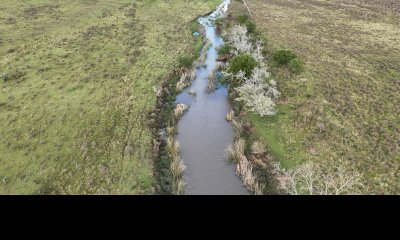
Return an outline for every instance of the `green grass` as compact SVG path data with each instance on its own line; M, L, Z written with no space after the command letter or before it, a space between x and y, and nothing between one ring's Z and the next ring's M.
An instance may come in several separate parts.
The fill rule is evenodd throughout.
M281 133L291 131L294 129L288 129L289 126L283 126L279 123L286 121L289 116L290 110L290 106L281 104L278 108L279 112L277 115L270 117L262 117L258 115L251 113L247 114L246 118L251 122L254 128L253 140L261 138L266 145L269 152L274 156L275 160L281 162L282 166L286 168L290 168L299 164L306 160L306 156L301 150L303 145L303 141L300 136L296 139L291 138L287 138L287 135Z
M365 193L400 193L400 173L399 168L400 148L398 144L400 129L399 87L400 71L400 46L398 42L400 34L400 4L394 0L380 1L356 0L350 5L338 0L325 1L309 0L300 1L290 0L273 0L269 1L247 0L258 30L267 38L266 53L271 54L282 48L291 49L304 61L305 71L297 76L284 68L272 68L282 95L282 103L291 107L286 116L281 118L282 112L276 117L280 119L271 126L272 119L264 119L252 118L252 122L256 127L256 132L260 132L278 159L288 166L287 159L296 159L300 156L323 165L345 166L364 174ZM231 11L232 17L239 16L247 11L239 2L233 0ZM287 151L291 141L297 142L291 151Z
M146 124L147 114L153 107L156 99L153 87L161 84L161 77L178 65L178 57L192 49L193 41L190 31L190 21L211 10L209 5L215 1L174 1L169 3L158 0L135 1L127 0L112 2L103 0L91 1L56 1L32 0L20 2L3 0L0 9L0 76L7 76L7 81L0 82L0 194L7 194L151 194L154 190L154 183L151 151L152 135Z

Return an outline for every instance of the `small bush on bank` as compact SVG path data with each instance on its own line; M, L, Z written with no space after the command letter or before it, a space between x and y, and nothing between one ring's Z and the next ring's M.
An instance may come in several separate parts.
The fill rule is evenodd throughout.
M189 68L191 67L194 61L193 57L187 56L180 56L178 62L179 60L179 65L182 67Z
M273 54L273 61L279 66L287 66L292 59L297 58L297 57L291 50L287 49L281 49Z
M232 48L229 44L225 44L225 45L221 47L218 51L218 54L221 55L229 54Z
M247 54L240 54L236 56L230 61L229 70L229 72L236 74L237 73L240 71L242 71L244 72L246 76L250 76L251 73L253 69L257 66L257 62L251 55Z
M301 73L305 70L304 66L304 62L299 58L295 58L291 60L290 61L288 67L291 72L296 74L300 74Z

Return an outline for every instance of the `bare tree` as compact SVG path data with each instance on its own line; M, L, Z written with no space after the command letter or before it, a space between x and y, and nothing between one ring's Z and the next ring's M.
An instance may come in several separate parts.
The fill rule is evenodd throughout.
M279 163L274 163L274 172L279 183L279 187L287 193L293 195L330 195L353 194L360 194L363 186L361 179L361 175L357 172L345 170L343 167L328 168L324 169L319 165L312 163L307 163L299 166L293 169L287 170L281 168Z

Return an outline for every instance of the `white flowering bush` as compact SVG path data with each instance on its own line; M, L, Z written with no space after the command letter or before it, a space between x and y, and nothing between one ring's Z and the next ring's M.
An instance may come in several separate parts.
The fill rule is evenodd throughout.
M231 53L235 55L246 53L256 60L258 66L252 70L250 77L246 77L246 72L240 71L233 75L234 78L241 80L242 85L236 88L240 96L234 100L243 101L246 108L262 116L271 116L277 113L275 101L280 96L280 92L277 89L277 84L275 80L271 79L271 75L267 70L265 59L262 52L264 44L261 40L256 41L254 45L252 44L248 35L247 27L237 25L232 27L228 36L228 41L231 47L232 45ZM225 73L228 77L230 74Z
M276 82L270 79L271 76L269 72L267 72L265 68L256 67L249 78L246 78L243 72L239 72L235 77L244 79L244 84L236 89L239 93L239 97L235 99L238 101L243 101L245 106L252 111L262 116L271 116L277 113L276 106L274 100L279 97L280 93L276 88Z

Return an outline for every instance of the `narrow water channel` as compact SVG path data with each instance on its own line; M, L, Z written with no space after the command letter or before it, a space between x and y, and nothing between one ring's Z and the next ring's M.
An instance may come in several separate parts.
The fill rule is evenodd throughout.
M225 116L232 109L228 100L227 89L223 86L218 86L214 92L207 93L208 78L207 77L217 66L217 50L223 43L223 39L216 34L216 28L212 21L225 15L231 0L224 0L222 4L214 12L207 16L199 18L198 22L205 27L206 33L206 37L210 40L212 44L207 53L206 66L196 69L197 75L191 86L184 90L181 94L177 96L176 103L184 103L190 106L189 110L183 116L178 124L178 134L177 138L181 147L181 157L186 167L184 178L186 183L185 193L190 195L207 194L229 195L249 194L240 179L235 173L235 166L227 161L226 148L233 142L234 134L231 124L225 120ZM188 95L189 90L196 92L197 96Z

